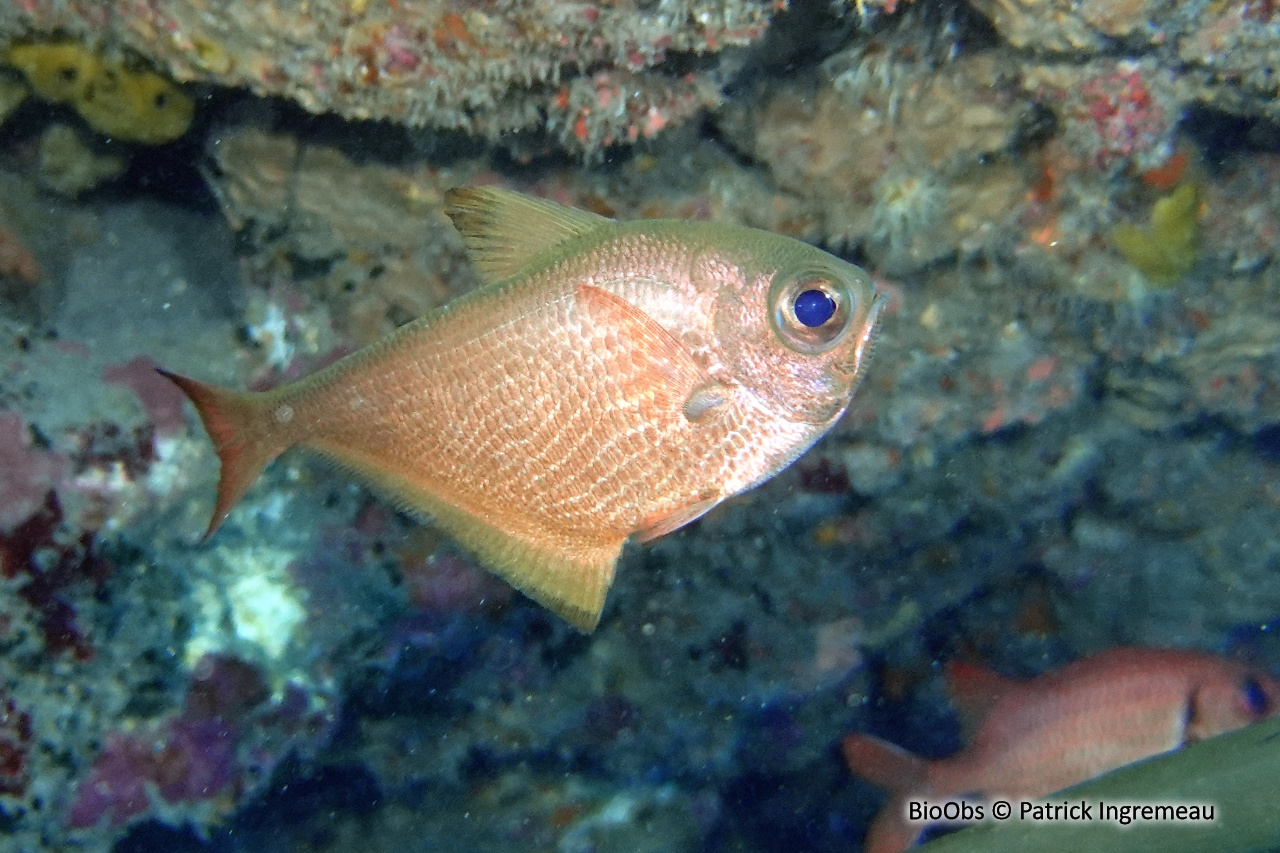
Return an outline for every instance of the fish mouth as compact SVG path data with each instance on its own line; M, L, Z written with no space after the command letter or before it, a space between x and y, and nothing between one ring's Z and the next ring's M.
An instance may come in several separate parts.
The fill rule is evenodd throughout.
M851 357L847 360L834 363L831 368L836 373L848 379L856 379L865 368L871 357L882 314L887 304L887 298L881 294L876 294L866 312L860 333L854 345Z

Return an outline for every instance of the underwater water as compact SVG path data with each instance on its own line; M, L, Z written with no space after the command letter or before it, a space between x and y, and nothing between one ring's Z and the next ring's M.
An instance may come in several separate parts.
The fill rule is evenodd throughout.
M0 850L167 851L845 851L859 849L891 795L850 771L845 738L867 733L929 760L977 754L956 790L914 776L897 794L961 796L1011 754L1028 796L1074 755L1100 753L1103 769L1167 750L1276 713L1280 560L1280 135L1273 67L1280 58L1280 22L1271 3L950 0L636 3L248 0L86 4L33 0L0 11ZM293 449L271 464L207 542L220 461L196 411L157 367L226 387L262 391L305 377L480 287L489 275L446 214L446 191L468 185L512 190L616 220L703 220L802 240L864 270L884 303L874 349L848 411L793 464L665 536L625 544L597 628L586 634L493 575L465 544L345 466ZM1158 849L1280 849L1280 823L1241 801L1268 799L1269 728L1180 751L1173 762L1095 796L1215 804L1226 831L1214 841L1159 820ZM1138 828L1072 840L1029 821L1014 841L946 839L957 847L1145 844ZM1138 647L1138 666L1118 672L1088 664L1055 682L1030 679L1120 647ZM551 392L528 417L578 425L573 404ZM1017 689L980 675L978 691L956 686L957 663L1028 682ZM507 434L518 383L487 421L494 436ZM702 387L689 420L728 404ZM529 375L532 386L566 378L557 363ZM1172 666L1157 648L1211 655ZM480 458L457 469L479 480L494 474ZM1025 712L1045 728L1000 727ZM760 395L796 380L781 369Z

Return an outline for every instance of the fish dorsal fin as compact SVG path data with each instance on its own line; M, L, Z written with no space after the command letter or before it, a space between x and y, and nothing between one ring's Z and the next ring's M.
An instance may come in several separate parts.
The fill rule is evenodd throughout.
M1022 687L1020 682L968 661L954 660L947 663L944 674L949 695L958 712L966 741L980 727L994 706L1009 693Z
M463 238L471 261L489 283L497 282L517 274L535 259L563 241L615 222L590 212L570 208L548 201L492 187L463 187L445 192L445 211Z

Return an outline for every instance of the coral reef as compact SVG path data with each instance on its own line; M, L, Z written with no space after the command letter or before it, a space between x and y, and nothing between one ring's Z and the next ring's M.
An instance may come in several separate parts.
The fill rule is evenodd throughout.
M256 127L227 129L218 136L212 149L216 168L208 177L228 219L246 240L259 245L258 256L273 267L262 274L269 275L304 267L312 271L309 291L335 307L344 332L357 344L368 343L404 322L448 301L475 283L463 275L463 250L440 213L442 188L472 180L479 168L464 161L449 169L423 165L403 171L377 163L358 164L336 146L306 144L292 135L270 134ZM262 306L254 326L263 329L271 308ZM310 348L314 356L322 346L317 343Z
M1149 27L1153 30L1151 0L1122 0L1116 3L1105 0L1085 0L1081 2L1057 0L973 0L973 5L990 18L1003 37L1014 46L1056 51L1098 51L1106 46L1106 39L1131 37Z
M549 121L562 140L579 150L596 151L609 141L642 138L719 100L714 63L690 69L670 57L708 55L757 41L777 8L771 0L695 0L691 3L648 6L631 4L523 2L483 10L464 3L412 0L389 4L362 2L298 4L287 2L208 3L203 0L167 0L161 3L82 9L53 0L40 0L0 11L0 34L59 31L103 44L109 50L128 48L156 63L177 80L213 82L292 99L308 109L360 119L390 119L410 125L461 129L493 139Z
M0 6L1 88L12 108L0 132L0 844L15 849L304 849L705 850L854 850L880 800L841 766L834 745L856 728L935 756L957 746L934 675L939 661L965 654L1025 675L1125 642L1204 649L1276 669L1280 586L1280 164L1273 3L1004 0L779 4L768 2L450 4L444 0L94 3L27 0ZM224 384L260 388L303 374L470 290L477 282L439 208L446 188L495 183L614 217L718 219L803 237L866 266L890 303L865 386L836 430L782 475L668 538L630 547L599 631L576 636L475 566L438 532L300 453L279 461L212 542L201 544L217 467L207 440L155 364ZM116 74L115 116L137 128L157 118L125 92L181 92L194 110L149 146L84 107L83 71Z
M1009 146L1016 131L1019 108L1008 106L1020 94L1004 80L1014 71L994 56L979 56L950 62L943 71L915 68L888 71L889 80L860 66L858 58L869 49L860 45L826 63L816 94L804 96L804 83L785 84L765 99L764 109L747 124L735 116L728 129L757 158L770 166L778 184L803 200L804 219L817 222L801 233L808 238L849 244L862 241L873 258L898 272L919 267L961 250L972 251L991 239L1002 223L1016 217L1026 180L995 156Z

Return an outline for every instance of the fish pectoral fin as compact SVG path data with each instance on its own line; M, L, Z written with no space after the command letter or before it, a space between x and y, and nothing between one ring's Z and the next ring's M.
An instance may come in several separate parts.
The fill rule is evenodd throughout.
M719 496L715 496L697 502L674 512L652 520L646 520L646 525L641 527L635 535L638 542L647 542L672 532L694 521L712 509L723 499Z
M578 302L593 321L611 330L618 337L619 345L609 348L605 355L610 361L608 375L621 385L628 398L653 397L663 410L680 409L691 421L728 399L730 387L709 378L683 345L657 321L626 300L604 289L584 284L577 287Z
M692 422L700 420L710 413L721 410L720 407L732 399L735 390L732 386L713 380L696 388L685 402L682 408L687 419Z
M515 275L560 242L614 223L603 216L493 187L464 187L445 192L445 211L464 240L471 261L488 282L493 283Z

